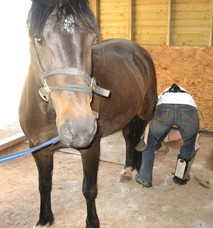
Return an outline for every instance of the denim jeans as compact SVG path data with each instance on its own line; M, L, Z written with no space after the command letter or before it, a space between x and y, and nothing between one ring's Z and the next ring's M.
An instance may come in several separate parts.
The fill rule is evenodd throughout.
M158 148L160 144L168 134L173 125L177 126L179 130L183 140L183 144L180 150L180 154L178 156L188 161L192 160L195 154L195 145L196 139L199 129L199 120L198 116L197 109L192 106L188 105L178 104L161 104L157 105L154 117L151 121L150 126L150 130L149 132L147 145L145 149L142 153L142 162L139 173L139 178L144 181L152 182L152 175L154 162L155 152Z

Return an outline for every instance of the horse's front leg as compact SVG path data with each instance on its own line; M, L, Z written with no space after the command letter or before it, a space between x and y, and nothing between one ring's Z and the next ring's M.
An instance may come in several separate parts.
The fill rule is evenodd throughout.
M39 179L40 202L40 214L39 219L35 226L36 227L46 227L53 224L54 220L53 214L51 208L51 198L52 180L53 160L53 152L48 149L44 149L42 150L32 154L35 160L37 166Z
M99 228L100 226L98 217L96 211L96 205L95 201L97 194L97 177L99 160L100 148L100 139L98 142L94 143L93 144L90 149L84 150L82 151L81 156L82 156L83 170L84 177L83 178L83 184L82 189L87 205L87 211L86 228Z

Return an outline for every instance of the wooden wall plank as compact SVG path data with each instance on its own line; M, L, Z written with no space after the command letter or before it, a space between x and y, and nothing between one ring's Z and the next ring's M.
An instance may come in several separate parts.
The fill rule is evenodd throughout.
M90 6L95 16L98 23L99 23L100 11L100 0L91 0L89 1L90 5Z
M209 39L209 46L213 46L213 0L210 0L210 24Z
M207 46L209 43L209 37L210 27L210 18L209 1L203 0L192 1L186 0L185 1L181 0L176 0L172 6L172 13L173 11L172 20L172 29L171 33L173 33L172 44L178 46Z
M150 45L157 44L166 44L167 38L168 10L167 3L168 5L168 0L149 0L151 1L144 0L146 1L135 0L135 38L136 42L140 43L141 44L143 43L148 45L149 43ZM155 34L157 33L158 35Z
M0 140L0 151L4 150L8 148L16 145L26 140L26 136L21 132L7 138L3 139Z
M172 35L171 31L171 27L172 21L171 22L172 18L172 0L168 0L168 15L167 19L168 17L167 26L167 43L166 43L169 47L171 43L171 35Z
M138 4L142 5L141 4L145 6L154 6L158 5L158 6L167 4L167 0L138 0L137 2L136 0L136 5L140 5Z
M123 0L122 2L118 0L101 0L100 3L100 9L101 13L100 18L100 25L102 33L102 35L104 39L115 38L115 37L120 38L127 38L127 39L132 37L131 30L129 26L132 24L130 16L132 16L130 6L131 2L128 0Z
M134 12L134 6L133 1L135 0L128 0L128 10L129 8L128 13L129 11L128 16L128 38L129 40L133 40L134 38L133 39L134 31L134 16L133 18Z
M90 0L90 3L93 10L99 21L102 34L104 39L112 38L115 37L124 38L135 40L140 43L144 41L148 42L149 38L151 44L155 43L159 45L165 44L170 45L170 44L179 46L184 45L195 46L199 45L204 46L212 45L213 21L212 23L213 11L212 0L197 0L195 1L189 0L125 0L121 1L117 0ZM156 34L162 34L157 38ZM206 32L209 33L206 37Z
M200 4L205 3L209 3L209 0L174 0L178 3L184 4L187 3Z
M209 46L213 46L213 16L211 16L210 21L210 25L209 38Z

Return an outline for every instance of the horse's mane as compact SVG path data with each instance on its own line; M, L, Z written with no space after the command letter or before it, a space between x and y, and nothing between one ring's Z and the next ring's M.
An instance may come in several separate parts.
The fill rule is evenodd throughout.
M77 19L81 19L88 28L91 29L99 36L99 32L97 24L92 12L89 6L88 0L32 0L32 4L28 17L28 21L27 21L29 29L30 36L36 36L41 37L43 29L48 18L51 13L55 10L56 10L56 14L58 18L58 20L62 19L62 18L70 15Z

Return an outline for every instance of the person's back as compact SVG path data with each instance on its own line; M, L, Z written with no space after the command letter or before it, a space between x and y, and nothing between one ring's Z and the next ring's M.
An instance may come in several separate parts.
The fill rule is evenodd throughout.
M197 108L197 106L193 98L184 88L180 87L175 84L172 85L172 86L164 90L158 97L158 101L157 105L164 104L183 104L190 105L196 108Z

